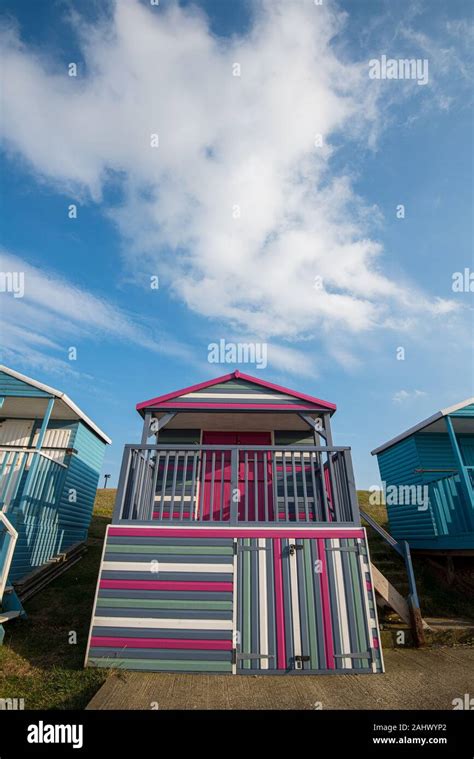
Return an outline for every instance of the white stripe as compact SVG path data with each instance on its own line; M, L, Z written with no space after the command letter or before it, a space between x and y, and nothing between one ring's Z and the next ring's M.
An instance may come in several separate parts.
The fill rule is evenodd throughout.
M333 559L333 564L336 580L338 613L342 643L342 651L346 653L351 653L351 647L348 622L348 613L346 605L345 596L344 578L341 554L339 550L331 551ZM346 669L353 669L353 661L350 657L340 660ZM335 539L331 541L331 546L336 549L340 548L340 539Z
M367 538L367 533L365 528L363 528L365 538L364 542L366 553L366 559L360 554L361 566L363 573L363 583L369 634L369 645L371 650L374 648L373 643L373 636L372 625L377 633L377 638L379 642L378 654L380 658L381 672L385 671L383 652L381 644L381 639L378 620L376 599L375 598L375 588L371 569L369 548ZM365 573L369 574L372 591L372 596L373 612L369 607L369 598L365 580ZM376 660L377 652L375 649L374 654L374 660L372 664L372 671L376 673L377 669Z
M94 617L94 626L99 627L152 628L175 629L180 629L225 630L232 630L232 620L202 619L168 619L146 618L120 617Z
M298 590L297 565L297 553L295 549L294 555L290 555L290 575L291 597L292 616L294 644L294 652L295 656L302 656L302 654L300 620Z
M293 396L281 394L263 394L227 393L223 394L217 393L205 393L198 392L194 393L190 393L179 397L182 398L197 398L203 400L207 398L218 398L224 401L227 399L251 399L276 400L280 399L291 400L301 400Z
M169 563L151 559L149 561L141 562L105 561L102 565L102 570L123 571L150 572L157 575L161 572L191 572L222 573L233 573L233 563L219 564L202 564Z
M260 655L268 655L268 623L267 600L267 581L266 562L267 558L265 549L258 551L259 565L259 612L260 634ZM260 659L260 669L268 669L268 658ZM266 546L266 538L258 538L258 544L259 548L264 549Z
M166 502L174 501L176 506L176 510L178 511L180 506L181 500L184 502L188 502L192 500L192 496L188 495L184 495L184 497L178 494L174 496L168 495L163 496L163 501ZM162 498L161 494L155 494L155 502L160 502Z

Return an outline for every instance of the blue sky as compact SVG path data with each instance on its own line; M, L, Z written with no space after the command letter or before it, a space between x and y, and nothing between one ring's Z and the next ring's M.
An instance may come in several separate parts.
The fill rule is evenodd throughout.
M336 443L352 445L358 486L366 488L380 479L370 449L438 409L473 395L472 292L452 292L453 273L474 267L472 248L472 37L472 5L464 0L398 3L358 0L342 2L192 2L100 2L96 0L34 2L3 1L0 30L4 49L1 165L2 271L25 271L25 297L1 292L3 363L67 392L113 439L103 469L116 477L124 443L139 440L138 401L230 371L234 366L208 364L208 343L220 340L266 342L269 366L240 365L241 370L338 403L334 424ZM430 81L369 79L369 61L379 57L428 60ZM78 77L66 75L70 62L77 63ZM150 147L150 134L159 133L159 148ZM69 204L77 205L77 219L68 218ZM150 289L151 275L159 276L159 290ZM397 205L405 205L405 219L396 218ZM77 348L77 360L67 358L70 346ZM315 277L322 277L323 291L314 288ZM405 349L405 360L396 360L398 347ZM314 147L315 134L322 134L322 146Z

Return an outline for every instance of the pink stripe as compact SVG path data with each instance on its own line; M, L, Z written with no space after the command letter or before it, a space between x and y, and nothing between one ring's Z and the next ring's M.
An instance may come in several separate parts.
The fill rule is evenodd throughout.
M320 575L324 631L326 655L326 665L328 669L335 669L334 660L333 635L330 602L328 576L324 539L317 539L318 549L318 557L321 562L321 571Z
M232 650L233 644L231 640L198 640L194 639L150 638L105 637L93 636L91 639L91 647L138 648L148 648L207 650Z
M279 538L283 537L332 539L333 538L357 538L364 539L364 531L359 528L333 529L312 527L311 529L293 528L286 528L278 530L265 528L255 528L247 529L231 526L224 528L200 528L196 523L193 528L183 527L177 527L165 528L157 526L145 527L132 527L110 526L107 534L111 536L136 537L172 537L217 538L252 537Z
M372 590L372 585L370 581L366 581L366 586L368 591Z
M281 540L277 539L274 543L274 572L275 594L275 616L276 626L277 648L277 669L286 669L285 627L284 618L284 604L281 560L282 556Z
M373 647L375 648L379 648L379 642L377 638L375 636L373 639Z
M247 410L256 409L279 410L283 409L286 410L290 409L295 411L302 410L314 410L316 405L300 404L247 404L225 403L177 402L171 401L159 404L159 408L182 409L188 408L231 409L243 409Z
M233 592L233 584L230 582L187 582L173 581L123 580L113 580L105 579L100 581L100 589L120 589L143 590L204 591Z

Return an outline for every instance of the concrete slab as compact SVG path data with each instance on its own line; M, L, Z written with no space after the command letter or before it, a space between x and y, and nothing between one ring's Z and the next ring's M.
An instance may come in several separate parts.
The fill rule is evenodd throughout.
M111 675L89 704L88 709L111 710L146 710L156 708L166 710L196 709L217 710L228 709L271 710L294 709L300 710L327 709L415 709L452 710L454 698L463 698L464 694L474 694L474 648L465 646L430 649L386 650L385 655L386 674L381 675L235 676L118 672Z

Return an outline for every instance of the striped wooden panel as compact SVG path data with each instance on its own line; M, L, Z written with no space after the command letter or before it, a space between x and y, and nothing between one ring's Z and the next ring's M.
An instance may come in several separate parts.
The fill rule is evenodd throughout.
M107 536L93 617L87 663L93 666L158 671L217 672L223 673L232 671L233 589L234 551L232 538L166 538L157 533L155 537Z
M300 406L305 403L311 405L295 396L264 387L244 380L235 379L177 397L174 402L179 403L190 403L223 404L221 403L244 405L252 404L291 405Z
M237 571L237 638L240 642L239 671L257 671L295 670L319 672L379 672L383 669L374 595L365 540L349 538L327 539L285 538L277 539L253 538L239 540Z
M364 530L320 529L255 529L141 528L109 527L94 608L87 663L96 666L163 671L239 673L314 672L323 673L384 671L366 538Z

